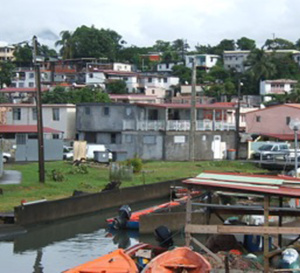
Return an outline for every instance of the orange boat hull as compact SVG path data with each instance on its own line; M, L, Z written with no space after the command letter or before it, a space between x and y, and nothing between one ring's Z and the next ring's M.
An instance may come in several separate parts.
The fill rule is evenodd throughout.
M124 250L118 249L108 254L94 260L78 266L72 269L65 271L65 273L139 273L138 269L135 263L128 254L124 253Z
M165 252L151 260L148 265L144 268L143 273L164 273L181 272L185 269L188 273L207 273L211 271L211 266L209 262L200 254L193 251L187 247L179 247L172 250Z

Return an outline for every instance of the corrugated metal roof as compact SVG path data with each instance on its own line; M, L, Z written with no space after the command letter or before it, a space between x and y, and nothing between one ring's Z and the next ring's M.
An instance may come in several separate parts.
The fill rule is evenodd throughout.
M212 189L212 190L235 191L247 193L255 193L263 195L265 194L272 195L292 197L300 197L300 179L287 176L250 175L248 174L226 173L214 172L210 172L206 171L198 175L197 177L188 179L182 182L189 185L199 186L203 188Z
M138 103L137 105L160 108L180 109L189 109L191 108L191 104L173 103ZM203 109L233 109L236 107L227 105L219 104L196 104L196 108L198 109L202 108Z

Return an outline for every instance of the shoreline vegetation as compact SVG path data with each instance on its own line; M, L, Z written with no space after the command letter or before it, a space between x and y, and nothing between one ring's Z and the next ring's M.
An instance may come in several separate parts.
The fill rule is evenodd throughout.
M9 212L13 211L14 207L19 205L23 202L28 202L42 199L55 200L71 196L75 190L93 193L101 191L109 182L110 167L107 165L91 162L86 162L80 167L73 166L71 161L58 161L54 162L45 162L46 180L44 184L38 181L39 177L38 172L38 163L10 164L5 164L4 170L16 170L22 173L22 180L20 184L8 185L0 185L2 192L0 196L0 212ZM121 187L127 187L189 177L193 177L205 170L225 172L254 173L268 173L268 171L257 167L254 164L236 161L208 161L186 162L150 161L143 162L142 170L138 173L134 173L131 180L121 181Z

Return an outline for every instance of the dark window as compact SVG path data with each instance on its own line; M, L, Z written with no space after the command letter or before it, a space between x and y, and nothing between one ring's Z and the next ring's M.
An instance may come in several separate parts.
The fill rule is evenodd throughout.
M261 122L261 116L256 116L256 122Z
M150 76L148 79L149 84L150 83L152 82L152 78Z
M107 116L108 116L110 111L109 112L109 107L104 107L104 115Z
M151 120L158 120L158 110L156 109L149 109L148 115L148 119Z
M28 135L28 139L38 139L38 134L36 133L29 133Z
M164 83L167 83L168 81L168 79L166 78L164 78Z
M53 121L59 121L60 119L60 115L59 108L52 108L52 115Z
M37 120L37 109L36 108L32 108L32 118L33 120Z
M13 120L21 120L21 108L14 108L13 111Z
M116 133L111 133L111 144L115 144L116 142Z
M286 125L289 125L291 120L291 117L287 116L289 117L286 117Z
M54 139L59 139L59 134L53 134L52 137Z

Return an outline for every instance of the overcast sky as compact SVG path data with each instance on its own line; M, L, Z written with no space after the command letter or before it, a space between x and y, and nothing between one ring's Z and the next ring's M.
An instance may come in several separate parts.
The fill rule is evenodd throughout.
M121 35L128 45L145 46L152 46L156 40L173 41L180 38L186 39L192 47L198 43L204 45L216 45L223 39L237 39L243 36L254 39L259 46L274 35L294 42L300 38L300 0L187 0L183 1L173 0L68 0L53 0L49 1L31 0L8 0L1 6L0 27L0 40L11 44L31 39L33 35L37 35L39 41L52 46L59 38L59 33L63 30L73 31L78 27L83 25L115 30Z

